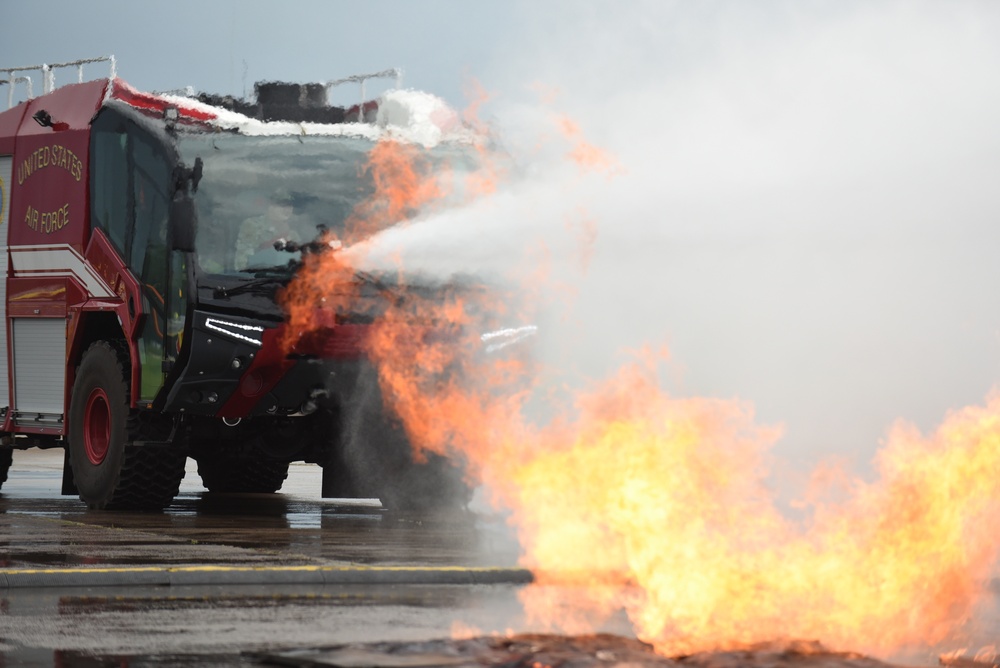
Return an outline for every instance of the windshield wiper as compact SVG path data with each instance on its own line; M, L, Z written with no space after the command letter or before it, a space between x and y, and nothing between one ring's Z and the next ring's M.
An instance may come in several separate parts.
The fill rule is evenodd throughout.
M249 269L245 271L253 271L256 279L231 287L216 287L213 291L213 297L218 299L226 298L248 292L263 293L269 291L263 289L275 286L285 286L292 276L288 269L275 267L266 269Z

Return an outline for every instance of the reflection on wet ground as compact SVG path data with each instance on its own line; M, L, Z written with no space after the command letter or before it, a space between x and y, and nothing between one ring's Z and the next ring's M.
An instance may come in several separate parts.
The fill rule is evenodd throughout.
M383 667L458 666L502 666L506 668L538 668L542 666L566 668L596 668L600 666L720 668L877 668L888 664L855 654L830 651L817 642L784 642L727 652L708 652L676 657L657 655L651 645L633 639L610 634L571 636L526 634L501 637L482 637L414 642L361 643L288 652L253 654L257 658L275 664L297 666Z
M515 587L491 586L429 586L347 585L312 588L303 586L124 588L108 593L84 589L55 592L50 590L12 591L0 598L0 666L15 665L175 666L188 665L238 666L276 665L248 653L277 652L351 642L397 640L408 641L447 637L459 619L468 627L500 632L520 626L520 614Z
M77 498L58 495L61 458L49 454L44 465L18 470L20 451L0 497L0 568L148 565L312 565L321 564L514 566L519 552L501 517L455 510L433 514L397 514L385 512L376 500L332 500L319 498L319 467L293 466L287 483L278 494L209 494L188 476L175 503L162 513L97 512L88 510Z
M833 651L814 641L790 641L730 651L704 652L674 657L658 655L650 645L631 638L612 634L569 636L537 634L505 634L470 638L336 644L281 650L250 651L207 656L203 654L113 655L74 651L63 651L54 656L57 665L90 666L279 666L358 668L500 667L505 668L537 668L541 667L576 668L630 667L649 668L887 668L894 665L854 653ZM982 662L968 668L989 668L990 664Z
M50 653L39 653L36 659L21 665L30 666L63 666L77 668L186 668L192 666L210 666L217 667L226 666L239 667L287 665L296 665L286 663L280 664L270 661L261 662L250 657L237 654L203 655L182 654L130 655L126 654L118 655L95 654L71 650L57 650Z
M461 512L416 516L385 513L379 508L333 506L289 500L278 494L265 498L242 495L213 496L205 494L163 514L118 513L79 511L75 499L36 501L0 498L0 566L16 567L80 564L90 565L263 562L286 564L314 563L512 565L517 555L508 547L505 554L484 547L480 539L481 517ZM508 563L497 563L500 556Z
M178 610L242 608L272 608L289 604L304 606L323 606L390 605L420 607L460 606L466 597L460 588L425 587L389 588L368 587L351 589L346 586L338 588L324 588L319 591L275 591L269 594L250 592L213 593L174 595L90 595L60 596L57 609L61 615L164 610Z
M281 493L270 495L215 495L206 493L189 471L175 504L163 513L93 512L75 498L59 495L61 456L57 453L16 453L10 476L0 493L0 569L148 566L215 566L260 567L364 565L393 566L513 566L519 554L502 518L485 513L454 512L415 515L387 513L375 500L329 500L319 498L320 469L294 465ZM357 640L419 639L446 636L457 619L490 631L516 627L521 614L515 585L228 585L217 582L205 585L70 588L54 587L0 589L0 665L123 666L262 665L241 652L291 648Z

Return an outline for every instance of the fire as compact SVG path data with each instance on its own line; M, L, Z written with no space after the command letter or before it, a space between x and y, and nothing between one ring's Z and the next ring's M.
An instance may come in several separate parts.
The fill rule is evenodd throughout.
M968 648L961 648L942 654L939 658L939 664L946 666L951 666L967 668L993 668L999 665L997 649L995 645L989 645L981 648L970 659L968 656Z
M287 352L293 350L300 339L325 324L333 325L336 315L349 312L357 307L359 299L358 291L353 280L356 270L344 261L338 253L306 254L303 263L294 280L284 289L280 297L287 314L289 324L282 345ZM327 322L320 322L321 318Z
M456 620L452 622L450 636L452 639L459 640L479 637L484 635L482 630L475 626L466 623L460 620Z
M605 151L590 143L584 139L582 130L571 118L561 116L556 119L557 126L564 137L573 144L566 156L578 165L581 169L599 171L613 174L619 171L620 167L615 159Z
M474 148L481 168L466 175L464 187L469 199L473 199L492 194L497 191L498 185L507 177L507 170L491 149L483 144L475 144ZM469 78L466 83L466 97L471 101L462 115L463 123L474 130L480 136L489 136L489 129L479 119L479 110L491 97L488 91L475 79Z
M575 601L598 616L624 607L643 638L670 654L747 644L777 638L821 638L825 643L883 652L908 644L941 641L970 614L996 557L998 491L993 472L1000 463L1000 397L949 416L936 433L927 438L902 425L894 429L879 459L880 479L873 484L858 484L850 501L836 507L817 507L811 522L802 526L783 518L766 489L763 456L777 432L755 426L750 411L739 403L699 399L673 400L657 390L653 381L632 370L591 396L581 412L578 435L569 451L547 452L518 469L519 508L546 509L519 520L525 531L527 553L543 584L571 578L612 586L593 601Z
M425 157L416 146L392 141L379 141L370 152L366 168L372 179L375 191L359 205L346 223L345 241L352 242L365 238L376 232L411 215L424 206L442 197L443 191L438 179L425 177L429 172Z
M780 427L757 425L751 405L735 400L672 397L658 386L655 358L634 362L581 394L555 419L540 422L529 408L543 390L533 384L537 369L523 359L483 355L477 336L485 314L508 317L505 301L485 290L453 290L430 300L406 291L376 320L366 346L387 402L400 418L416 451L446 454L467 463L470 478L488 485L496 502L510 509L524 549L523 563L536 573L538 583L524 592L523 601L532 619L583 631L624 610L641 638L670 655L783 639L817 638L832 646L884 653L907 645L932 644L948 638L971 615L997 557L1000 528L1000 395L948 415L936 431L926 436L902 422L892 428L877 460L878 478L874 482L852 481L845 501L823 503L823 489L812 493L807 519L793 520L784 515L768 487L768 451L781 435ZM371 153L377 195L356 211L354 234L362 235L372 221L397 220L444 195L441 178L423 173L428 164L413 147L381 142ZM352 308L350 293L332 294L329 286L349 279L353 270L337 252L308 258L301 277L286 292L292 327L308 329L317 303L344 310ZM574 124L563 127L575 143L570 158L599 169L615 164L581 138ZM596 238L596 226L587 221L584 245Z

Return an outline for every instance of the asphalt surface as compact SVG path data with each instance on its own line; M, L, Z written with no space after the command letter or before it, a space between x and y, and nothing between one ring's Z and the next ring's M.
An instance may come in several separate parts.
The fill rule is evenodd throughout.
M211 495L203 490L192 461L175 504L162 513L90 512L77 498L60 496L62 451L16 451L9 479L0 490L0 665L260 665L259 653L360 641L429 640L471 630L486 633L525 629L516 593L531 575L517 566L518 548L502 518L474 500L473 511L422 515L389 514L374 500L326 500L319 498L321 470L313 465L293 465L282 492L272 495Z

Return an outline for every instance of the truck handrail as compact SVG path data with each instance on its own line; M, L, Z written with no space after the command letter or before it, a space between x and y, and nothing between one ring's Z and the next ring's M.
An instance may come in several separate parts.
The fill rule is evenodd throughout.
M114 55L107 55L64 62L8 68L0 68L0 73L7 73L7 78L0 81L9 85L7 108L13 108L15 84L27 80L27 100L34 98L30 77L24 76L16 76L17 73L38 71L42 72L42 95L53 91L56 87L54 70L69 67L77 67L77 83L82 83L84 79L83 74L83 66L90 63L103 62L109 62L110 68L109 79L114 79L116 75L116 60Z
M360 103L362 109L366 101L365 83L368 79L385 78L395 78L395 88L401 88L402 82L403 72L401 68L391 68L376 73L352 75L347 77L329 81L323 84L326 90L328 96L331 88L346 83L360 83Z

